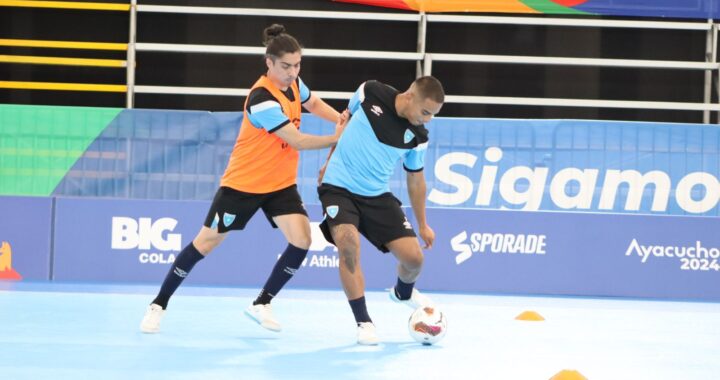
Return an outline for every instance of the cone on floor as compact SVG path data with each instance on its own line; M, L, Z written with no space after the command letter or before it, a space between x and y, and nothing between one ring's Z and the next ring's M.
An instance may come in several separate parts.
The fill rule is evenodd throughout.
M577 371L575 370L567 370L567 369L559 372L549 379L550 380L587 380L587 378Z
M531 311L525 311L515 317L516 320L529 321L543 321L546 319L538 313L530 310Z

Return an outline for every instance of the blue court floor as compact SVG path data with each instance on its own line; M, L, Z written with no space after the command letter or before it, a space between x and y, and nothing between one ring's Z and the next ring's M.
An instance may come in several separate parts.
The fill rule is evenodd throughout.
M563 369L575 369L591 380L678 380L711 380L720 378L720 304L603 299L430 294L449 317L449 329L446 338L436 346L421 346L410 339L405 325L411 310L391 302L383 292L368 292L368 307L384 343L375 347L356 346L354 321L342 291L284 290L273 303L275 314L283 325L282 333L266 332L241 314L257 293L256 289L182 287L169 306L160 334L146 335L139 332L139 321L158 287L0 282L0 379L401 379L438 379L547 380ZM541 322L517 321L514 317L526 310L536 311L547 319Z

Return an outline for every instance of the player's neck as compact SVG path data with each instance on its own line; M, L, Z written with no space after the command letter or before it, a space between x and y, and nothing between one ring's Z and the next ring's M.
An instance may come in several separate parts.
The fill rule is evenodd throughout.
M405 93L399 93L395 98L395 107L397 115L402 118L406 118L405 111L407 103L407 101L405 97Z
M287 91L287 90L289 86L284 86L283 88L283 83L280 81L275 80L269 73L265 73L267 74L265 75L275 87L283 92Z

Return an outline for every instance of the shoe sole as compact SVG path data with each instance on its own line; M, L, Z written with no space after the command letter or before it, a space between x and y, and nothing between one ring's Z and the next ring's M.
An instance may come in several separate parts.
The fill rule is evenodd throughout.
M390 299L391 300L395 303L399 304L404 305L414 310L417 309L411 302L407 302L410 300L401 300L397 298L394 294L394 288L391 288L389 293L388 295Z
M140 329L142 333L149 334L155 334L159 332L160 330L159 328L155 329L150 329L143 327L140 328Z
M244 314L250 319L265 329L269 331L276 332L280 332L282 328L279 328L275 329L262 324L260 320L256 319L251 313L246 310L244 310Z
M395 296L394 292L394 288L390 288L388 295L391 300L396 303L405 305L414 310L421 307L430 307L434 308L435 307L434 303L431 302L430 304L425 306L421 305L415 305L409 300L401 300Z

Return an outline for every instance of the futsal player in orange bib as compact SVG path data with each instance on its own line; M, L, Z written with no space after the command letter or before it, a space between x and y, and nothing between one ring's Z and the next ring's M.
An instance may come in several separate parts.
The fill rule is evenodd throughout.
M271 301L295 273L305 258L311 243L311 234L309 220L296 186L299 150L328 148L336 144L348 120L348 113L339 113L310 91L300 78L301 47L297 40L285 32L284 26L276 24L264 29L265 61L268 71L253 85L245 103L243 121L226 170L202 228L193 241L183 249L168 272L157 296L148 307L141 324L141 331L148 333L159 333L160 323L170 298L195 265L223 241L229 231L243 229L254 214L261 209L272 226L281 230L288 243L257 298L244 312L247 316L268 330L280 332L281 326L272 314ZM303 106L307 111L336 124L335 133L326 137L300 133L301 113Z

